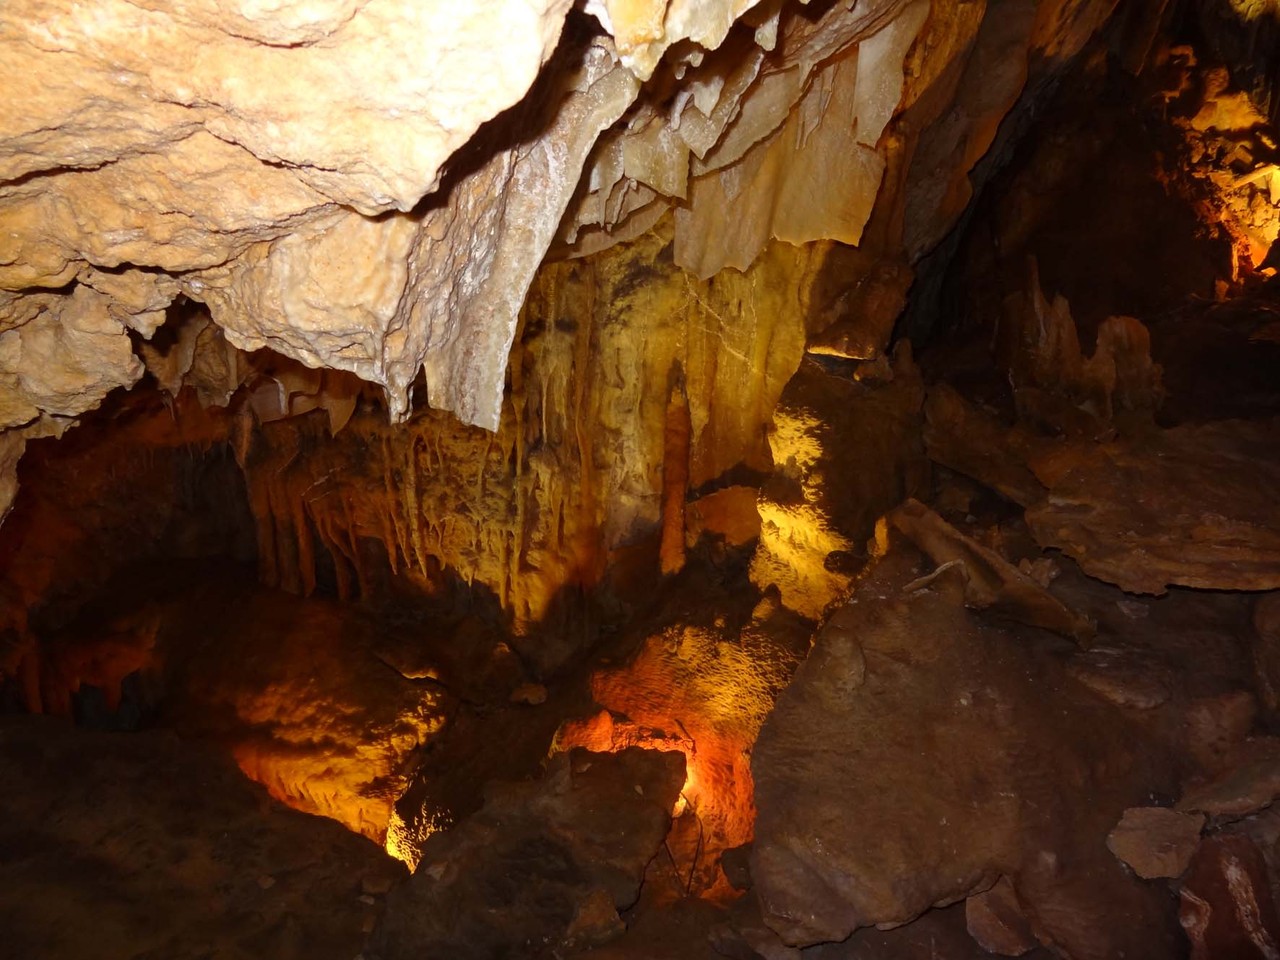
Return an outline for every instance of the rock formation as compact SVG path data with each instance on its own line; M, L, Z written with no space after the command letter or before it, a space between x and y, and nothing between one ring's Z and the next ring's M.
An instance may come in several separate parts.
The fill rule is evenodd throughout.
M1111 3L1010 2L986 16L986 5L894 0L835 5L818 15L775 3L587 4L590 21L559 3L502 5L465 12L392 0L262 8L195 1L175 9L105 0L90 7L5 5L0 54L16 80L0 118L0 224L8 240L0 265L0 463L10 501L14 466L25 440L53 432L143 372L130 343L152 337L174 301L203 302L231 346L244 350L271 349L308 366L347 370L384 389L393 421L409 415L411 384L425 370L425 401L493 431L500 426L504 374L521 304L552 242L579 256L638 235L674 208L674 261L702 278L755 263L769 240L861 243L875 261L906 263L900 213L912 209L911 252L926 250L958 216L966 176L1038 58L1043 72L1068 59L1107 17ZM993 89L981 70L996 59L1010 68ZM844 292L856 287L862 275L842 278Z

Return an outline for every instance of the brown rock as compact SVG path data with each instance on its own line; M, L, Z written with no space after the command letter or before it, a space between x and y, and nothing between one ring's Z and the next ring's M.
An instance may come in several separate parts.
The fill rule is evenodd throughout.
M969 933L984 950L1002 956L1022 956L1039 945L1021 908L1014 890L1008 878L1002 877L991 889L969 897L965 903L966 926Z
M1135 871L1137 875L1145 879L1164 877L1175 878L1183 874L1196 850L1205 821L1204 815L1182 813L1163 807L1140 807L1126 810L1121 820L1107 837L1107 845L1111 852Z
M1044 500L1027 511L1027 521L1040 544L1060 549L1078 562L1086 573L1134 593L1163 594L1170 584L1224 590L1266 590L1280 587L1280 503L1269 493L1280 485L1280 427L1275 422L1222 421L1203 425L1187 425L1129 440L1102 444L1068 444L1031 464L1038 477L1051 490Z
M1095 633L1095 627L1088 619L1069 609L1033 578L1006 561L996 553L962 534L927 507L912 498L887 514L889 522L904 533L937 564L944 565L958 562L963 568L965 603L972 608L982 610L990 609L996 615L1059 633L1082 643L1089 641Z
M1214 696L1195 698L1189 706L1186 715L1186 733L1190 755L1207 769L1218 769L1238 744L1242 743L1253 729L1257 716L1257 703L1253 694L1246 691L1234 691Z
M1117 706L1143 710L1152 709L1168 701L1171 695L1172 673L1167 667L1140 652L1109 647L1097 646L1072 657L1067 666L1069 674L1092 691Z
M1182 885L1180 919L1192 947L1192 960L1214 960L1218 958L1273 960L1280 955L1280 918L1268 884L1266 865L1262 854L1250 839L1238 835L1222 835L1206 839L1196 854Z
M566 938L576 945L597 946L615 938L626 930L626 926L619 916L613 899L608 892L602 889L596 889L578 904L574 917L566 932Z
M1176 806L1178 810L1204 813L1216 819L1239 819L1269 806L1280 794L1280 738L1259 738L1237 748L1233 764L1214 779L1188 791Z
M361 910L354 897L353 878L371 875L407 879L407 870L372 843L330 820L296 812L271 801L214 746L156 730L120 734L89 730L45 718L9 715L0 719L0 849L0 921L4 957L124 957L155 948L168 958L244 954L248 942L257 956L349 960L362 949ZM71 863L99 865L91 869L67 869Z
M861 384L809 358L785 387L768 434L775 470L762 489L759 501L760 541L752 561L751 580L762 589L777 585L786 607L813 619L821 618L827 606L847 592L855 572L839 559L846 554L861 557L879 516L920 489L927 468L917 437L924 389L908 348L899 353L892 383Z
M966 929L966 908L957 904L943 909L930 910L911 923L891 929L866 929L857 931L844 942L810 947L800 953L802 960L939 960L984 960L992 954L969 935Z
M1001 875L1010 876L1033 927L1071 956L1166 956L1171 946L1167 902L1127 873L1104 848L1103 839L1122 811L1165 782L1149 768L1158 749L1114 707L1093 697L1066 677L1057 659L1039 656L1030 637L994 628L974 617L945 589L901 593L916 573L914 552L892 550L861 580L842 625L858 644L832 644L822 634L762 729L752 760L758 814L750 869L765 920L787 943L798 945L842 939L859 926L903 924L939 902L956 901L988 888Z
M1045 489L1026 465L1028 438L998 422L994 417L968 401L946 383L940 383L930 388L924 409L926 420L924 436L927 453L931 460L981 482L1013 502L1026 507L1036 503L1044 496Z
M685 774L682 754L629 749L616 754L595 754L580 750L554 758L545 777L537 782L490 786L484 808L455 828L428 837L415 876L388 895L386 913L372 941L380 956L390 960L438 956L480 958L533 956L547 944L565 943L576 925L578 936L609 936L618 929L605 906L615 911L635 903L646 866L662 845Z
M1253 622L1255 633L1253 640L1253 658L1258 685L1263 707L1273 717L1280 715L1280 593L1271 593L1258 598L1254 610Z

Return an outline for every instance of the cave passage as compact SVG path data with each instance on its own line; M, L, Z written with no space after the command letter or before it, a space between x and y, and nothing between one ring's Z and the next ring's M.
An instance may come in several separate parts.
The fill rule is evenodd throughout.
M528 94L494 97L427 192L413 194L379 146L350 166L338 124L324 150L278 128L269 192L224 153L241 133L121 159L165 157L165 173L123 171L99 207L58 176L98 177L96 153L0 181L0 221L25 238L0 281L0 494L10 499L0 544L0 958L362 958L366 960L915 960L919 958L1280 958L1280 9L1265 3L915 3L764 4L724 31L677 32L676 3L645 27L626 4L589 4L541 41ZM292 8L260 22L245 14L218 36L266 52L296 48L301 77L316 49L394 52L363 11L329 33ZM221 183L204 253L178 200L176 169ZM73 197L84 265L63 278L47 250ZM136 223L115 209L136 186Z

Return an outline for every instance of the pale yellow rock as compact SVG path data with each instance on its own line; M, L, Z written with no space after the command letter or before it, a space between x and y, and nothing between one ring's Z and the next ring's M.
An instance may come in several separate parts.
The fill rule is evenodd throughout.
M440 166L489 118L521 98L555 47L569 3L565 0L506 0L467 7L414 0L370 0L360 3L242 5L221 0L153 5L153 10L125 1L15 0L0 10L0 60L6 64L7 94L0 111L0 178L10 179L36 171L100 165L139 152L157 153L200 127L269 163L288 165L300 179L334 200L367 213L410 208L434 186ZM493 56L494 35L502 35L502 56Z
M690 40L709 51L719 47L738 18L757 4L760 0L588 0L586 7L616 39L623 64L640 79L648 79L667 49L683 40Z
M80 260L108 269L128 265L155 267L171 273L207 268L228 261L255 241L273 239L334 208L324 197L298 181L290 171L262 164L245 151L205 133L196 133L171 145L163 155L152 154L130 157L95 170L57 173L0 193L0 229L19 233L20 243L15 268L0 267L0 285L14 290L22 286L55 285L62 276L63 264ZM32 264L49 263L47 276L33 275Z
M494 430L498 428L507 358L525 295L571 199L588 154L600 132L614 123L637 96L639 86L630 74L616 66L612 52L603 44L592 44L578 73L569 79L571 91L554 110L542 138L504 150L456 188L447 207L431 211L423 218L410 287L396 316L397 334L388 340L386 381L393 417L402 418L408 410L408 389L420 367L425 368L430 405L452 411L464 422Z
M0 377L14 376L20 394L46 414L74 416L93 408L106 393L117 386L130 386L143 374L142 364L134 354L125 327L110 316L107 298L82 285L55 307L20 327L0 335L0 356L10 369L0 370Z
M336 211L275 241L257 244L225 268L206 271L186 283L192 297L204 301L231 344L248 351L269 347L314 367L323 365L348 370L372 382L383 381L387 331L408 285L411 252L419 230L413 219L399 214L372 220L346 211Z
M725 268L745 269L771 237L798 244L826 238L857 245L874 205L883 175L884 160L874 149L902 94L902 62L927 15L928 5L918 0L909 4L887 2L850 8L836 7L821 21L821 28L801 21L782 26L783 69L769 71L743 95L740 112L715 147L693 165L695 175L688 203L677 210L677 262L704 279Z
M1025 81L1027 55L1068 58L1105 17L1115 0L1009 0L988 16L984 2L963 3L919 0L861 0L812 10L765 0L591 0L585 6L613 36L560 41L570 0L507 0L460 6L427 0L14 0L0 6L0 60L6 67L6 96L0 100L0 424L29 423L41 413L74 416L141 373L126 330L151 337L179 297L208 304L214 323L172 357L148 359L170 389L188 377L205 399L223 404L247 375L242 351L267 347L312 367L346 371L385 388L394 420L408 416L410 385L426 370L425 400L471 424L500 429L507 367L521 305L557 232L565 246L555 256L591 256L659 229L667 209L676 206L674 247L660 251L704 280L728 268L750 272L770 257L771 241L861 243L901 261L928 248L967 200L968 174ZM326 379L318 390L284 395L277 414L322 406L337 429L355 409L353 389L331 393ZM689 352L717 377L739 364L724 353L743 345L698 335ZM760 412L750 403L738 422L714 429L691 410L695 431L758 428ZM738 325L753 297L717 306L716 328ZM903 222L923 224L902 241L881 231L865 239L868 224ZM907 106L931 135L894 121ZM809 276L782 288L809 291ZM628 489L651 490L650 476ZM887 212L871 218L879 196Z

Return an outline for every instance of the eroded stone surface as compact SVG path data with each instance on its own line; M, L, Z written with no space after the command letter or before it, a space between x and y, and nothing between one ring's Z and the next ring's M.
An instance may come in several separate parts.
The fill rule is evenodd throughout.
M863 354L882 349L911 273L896 222L911 175L933 183L962 181L981 153L951 150L947 138L993 129L1026 77L1020 66L1007 72L990 103L943 117L964 57L976 68L1042 51L1054 70L1109 13L1109 4L1021 3L1017 28L995 46L974 41L984 10L899 0L832 6L816 14L781 4L597 2L586 5L607 33L593 40L578 19L565 31L565 1L513 2L462 11L391 0L241 7L210 0L167 6L103 0L88 19L67 2L34 11L25 3L6 5L0 42L16 83L0 119L0 224L10 238L0 271L0 427L26 430L135 381L141 369L122 349L126 328L150 337L177 296L206 303L231 344L246 350L270 347L310 366L346 370L385 389L393 419L408 415L410 386L425 367L427 400L489 430L499 428L504 375L521 303L563 217L567 253L583 255L640 235L675 207L675 261L702 277L756 263L771 241L863 243L866 261L815 314L824 324L867 306L857 288L869 277L877 319ZM943 152L925 165L910 164L922 129L944 125ZM914 204L930 237L941 236L956 211L928 200ZM50 349L59 354L41 375L34 366ZM910 125L894 127L899 110L913 110Z
M1135 871L1139 876L1147 879L1161 877L1176 878L1184 873L1196 850L1205 821L1203 816L1183 813L1163 807L1141 807L1126 810L1121 820L1107 838L1108 848Z
M379 955L389 960L435 956L487 958L540 956L548 944L572 947L573 931L586 932L588 915L602 911L601 892L615 911L634 904L647 863L658 851L670 825L671 813L684 779L683 755L631 749L615 754L595 754L581 750L555 758L543 780L532 783L496 785L489 790L485 807L457 828L428 838L413 879L389 898L387 914L373 941Z
M1010 877L1034 930L1072 957L1163 956L1170 947L1166 912L1158 897L1128 878L1100 842L1125 807L1145 796L1162 777L1150 765L1159 749L1110 706L1095 701L1022 638L979 623L963 607L963 592L939 580L928 590L902 595L917 570L903 555L892 553L862 580L850 604L857 658L820 639L762 730L752 761L759 815L751 860L753 881L768 923L793 945L843 938L859 925L904 923L936 903L947 903L987 888L1002 874ZM903 755L928 757L928 763L903 764Z
M850 363L829 368L810 358L783 391L768 432L775 472L762 489L759 505L761 528L760 544L752 561L751 578L758 587L777 586L786 606L812 619L820 618L826 606L844 595L863 560L877 518L905 496L921 492L925 466L918 439L923 386L908 349L897 357L889 382L860 383L853 378Z
M1280 515L1271 492L1280 482L1276 425L1266 422L1231 421L1178 427L1129 441L1068 448L1032 464L1039 478L1050 489L1046 500L1028 510L1027 518L1040 543L1062 549L1078 561L1086 572L1135 593L1162 593L1172 584L1214 589L1264 590L1280 586Z

